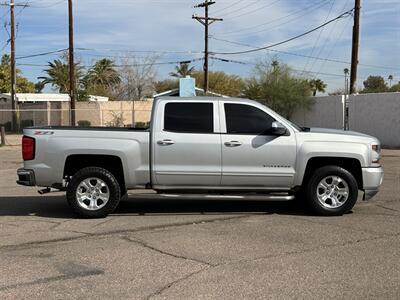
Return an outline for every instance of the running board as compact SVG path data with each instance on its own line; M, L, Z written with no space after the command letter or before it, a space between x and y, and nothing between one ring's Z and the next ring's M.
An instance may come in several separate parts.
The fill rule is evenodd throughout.
M142 194L138 193L140 194L136 194L130 195L135 197L154 198L182 199L195 200L241 200L264 201L289 201L295 199L294 195L282 194L254 194L232 195L225 195L203 194L171 194L167 193L153 194Z

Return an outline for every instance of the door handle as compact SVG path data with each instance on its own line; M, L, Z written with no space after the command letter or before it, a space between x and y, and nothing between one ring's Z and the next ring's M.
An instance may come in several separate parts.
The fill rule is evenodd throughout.
M223 143L226 145L224 146L231 147L237 147L242 145L242 143L238 141L231 141Z
M157 141L157 144L160 145L173 145L175 142L169 139L163 139L165 140L161 140Z

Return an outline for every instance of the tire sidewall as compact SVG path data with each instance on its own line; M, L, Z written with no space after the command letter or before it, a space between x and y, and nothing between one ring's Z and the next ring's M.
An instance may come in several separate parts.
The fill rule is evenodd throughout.
M307 196L306 198L308 203L312 210L318 214L330 216L335 216L342 215L350 211L354 206L357 200L358 196L358 187L357 182L352 174L348 171L340 167L334 166L328 166L317 169L311 177L307 185L307 190L306 188ZM335 176L335 175L340 177L347 183L349 190L349 196L345 203L341 206L337 208L328 208L323 206L319 201L317 195L317 187L320 181L324 178L328 176Z
M114 211L118 204L120 200L121 196L120 187L117 180L112 173L105 169L97 167L87 167L77 172L72 178L68 185L67 190L67 200L69 204L75 213L80 216L86 218L103 218ZM100 209L94 211L83 208L79 203L76 196L76 192L79 185L83 180L91 177L95 177L100 179L104 181L107 185L109 190L110 196L108 201L105 206Z

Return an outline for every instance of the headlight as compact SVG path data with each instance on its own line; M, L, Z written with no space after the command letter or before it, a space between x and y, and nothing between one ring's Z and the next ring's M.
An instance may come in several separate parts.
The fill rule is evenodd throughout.
M378 144L373 144L372 147L372 163L379 163L379 161L381 157L381 146Z

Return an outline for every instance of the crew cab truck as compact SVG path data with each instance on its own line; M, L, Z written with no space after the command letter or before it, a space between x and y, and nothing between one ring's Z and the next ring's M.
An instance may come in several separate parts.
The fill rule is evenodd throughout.
M129 189L152 189L163 195L182 197L229 197L248 199L255 198L281 200L301 199L316 213L322 215L341 215L352 209L357 200L359 190L363 191L365 200L372 198L378 191L383 179L383 171L379 163L381 152L380 142L375 138L357 132L312 128L300 128L262 104L247 99L201 97L187 98L166 97L156 100L153 105L150 128L146 130L125 128L33 127L24 129L22 147L24 167L17 171L18 183L22 185L47 187L40 192L49 192L50 188L66 191L67 200L73 211L80 216L93 218L106 216L113 211Z

